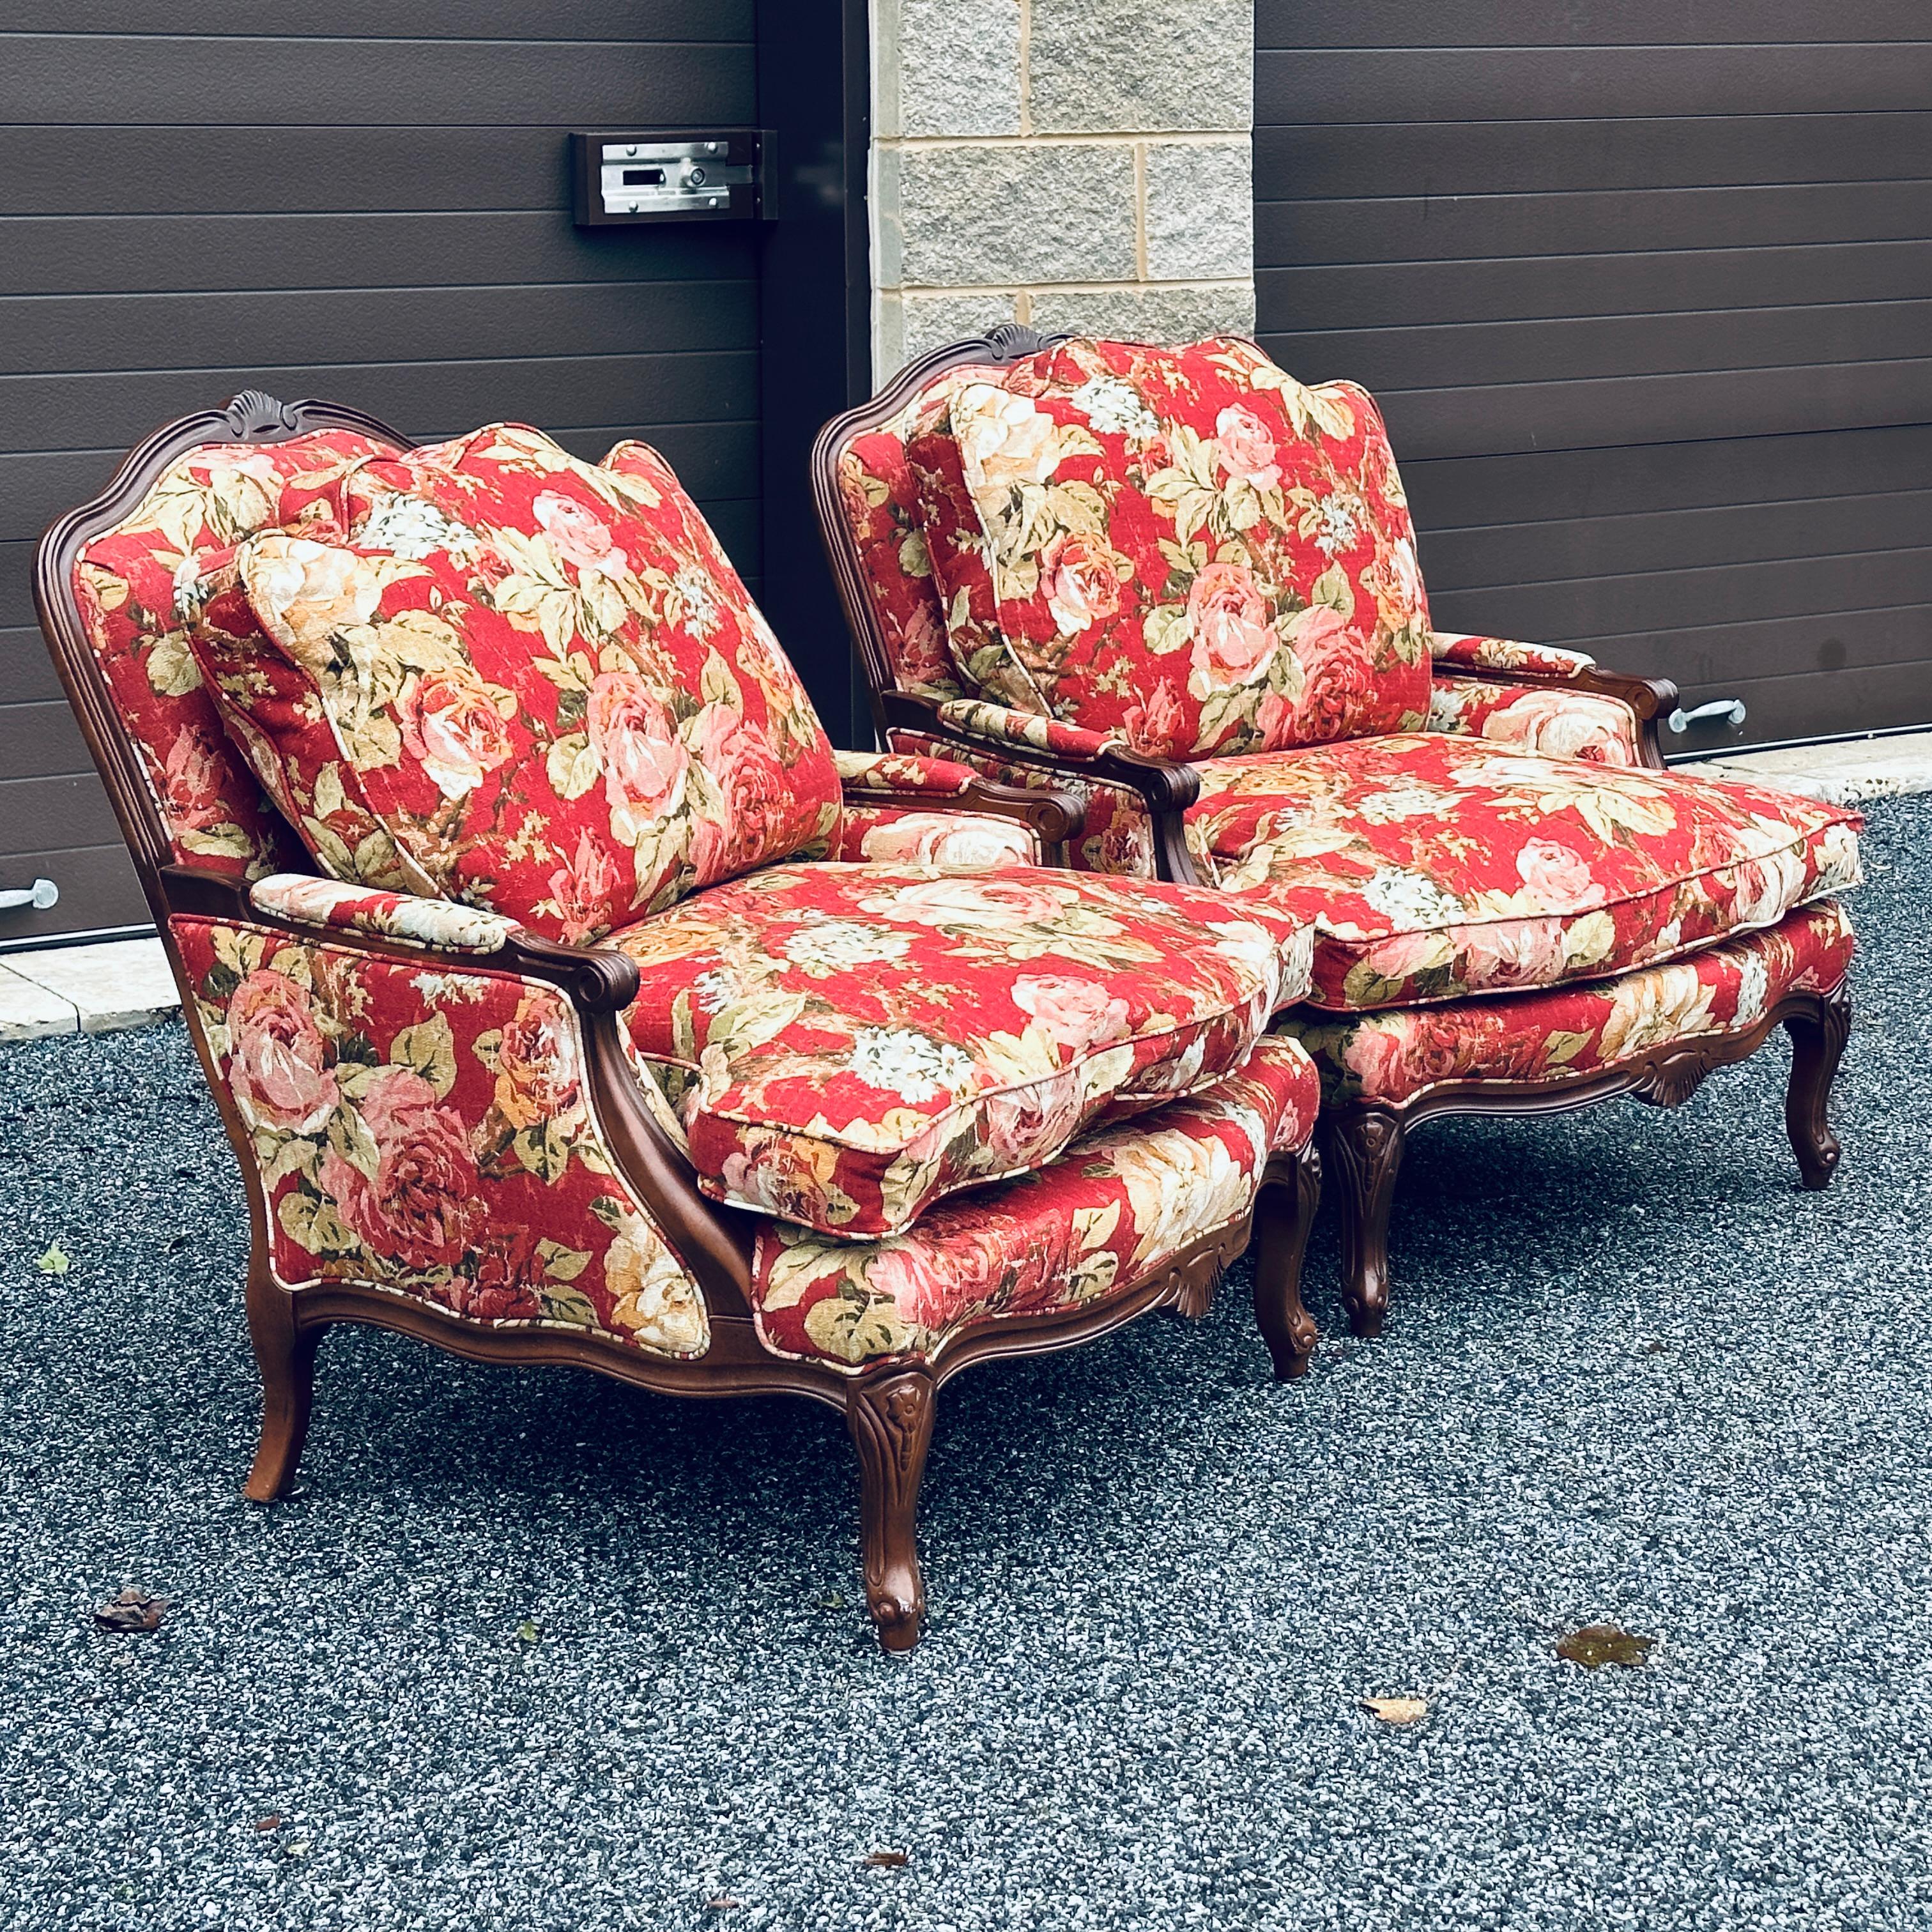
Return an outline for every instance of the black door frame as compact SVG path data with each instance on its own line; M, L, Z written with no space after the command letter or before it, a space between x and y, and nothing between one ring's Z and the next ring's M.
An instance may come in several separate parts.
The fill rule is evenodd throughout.
M870 27L868 0L757 0L755 27L760 124L776 132L776 218L767 224L760 267L761 607L805 680L835 742L866 749L872 744L869 705L822 548L810 500L808 451L820 424L871 394L871 276L868 187L870 142Z

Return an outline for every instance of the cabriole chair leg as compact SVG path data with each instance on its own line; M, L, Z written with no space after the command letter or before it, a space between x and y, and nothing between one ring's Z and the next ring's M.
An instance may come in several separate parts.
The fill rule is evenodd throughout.
M1311 1142L1285 1170L1271 1170L1256 1206L1255 1303L1257 1324L1272 1357L1276 1379L1282 1382L1303 1375L1318 1344L1320 1331L1301 1299L1300 1280L1304 1253L1320 1199L1322 1166L1319 1156Z
M323 1329L321 1325L298 1326L292 1295L252 1269L246 1300L249 1330L262 1384L263 1412L260 1439L244 1493L252 1501L266 1504L284 1495L292 1481L305 1439L310 1410L316 1354Z
M916 1541L916 1505L934 1420L937 1388L929 1373L916 1370L861 1378L851 1384L846 1413L860 1464L862 1539L868 1605L883 1647L894 1652L910 1650L918 1640L926 1606Z
M1381 1334L1390 1292L1387 1233L1406 1132L1400 1115L1384 1108L1358 1103L1327 1118L1334 1178L1338 1180L1344 1298L1353 1333L1369 1339Z
M1786 1091L1785 1113L1788 1134L1806 1190L1821 1190L1828 1184L1840 1161L1841 1149L1828 1123L1829 1094L1848 1039L1852 1015L1849 990L1843 986L1832 993L1816 995L1813 1011L1787 1016L1784 1023L1792 1042L1792 1061Z

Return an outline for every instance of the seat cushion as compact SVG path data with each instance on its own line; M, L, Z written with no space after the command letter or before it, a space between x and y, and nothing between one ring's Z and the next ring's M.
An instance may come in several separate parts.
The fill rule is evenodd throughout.
M998 380L960 386L938 422L909 444L928 554L956 664L968 690L1089 730L1118 733L1146 752L1175 758L1297 745L1420 726L1429 710L1430 672L1421 584L1394 466L1364 460L1380 424L1363 392L1305 389L1249 343L1213 339L1180 350L1076 339L1018 362Z
M1850 924L1838 902L1827 899L1798 910L1771 929L1728 940L1686 958L1591 983L1457 1001L1452 1004L1328 1019L1302 1010L1277 1022L1277 1031L1305 1046L1320 1070L1324 1103L1365 1099L1400 1107L1446 1084L1489 1082L1564 1084L1613 1069L1673 1042L1747 1032L1789 994L1834 991L1850 970L1855 942Z
M1142 1120L1086 1134L1044 1170L937 1205L907 1234L858 1243L775 1222L761 1229L754 1250L752 1302L760 1340L776 1353L860 1367L886 1356L937 1357L956 1335L987 1320L1095 1306L1162 1270L1195 1243L1238 1223L1250 1211L1270 1155L1303 1147L1316 1124L1318 1084L1313 1067L1294 1042L1273 1037L1261 1042L1242 1069L1190 1100L1172 1102Z
M1466 737L1412 734L1208 764L1190 820L1224 890L1318 923L1312 1001L1329 1009L1372 1009L1460 998L1469 994L1604 976L1670 958L1734 934L1775 925L1796 907L1858 883L1857 814L1794 795L1726 780L1526 755Z
M641 970L640 992L626 1017L632 1047L680 1110L701 1188L714 1198L847 1236L898 1232L941 1194L1044 1165L1085 1128L1197 1090L1239 1066L1278 1007L1302 995L1310 940L1300 922L1202 890L1025 868L970 878L926 867L826 865L776 867L712 889L616 937Z
M598 466L580 462L535 430L500 424L451 442L364 462L336 485L337 530L260 535L209 569L193 646L232 734L325 871L346 881L464 899L570 942L594 937L702 885L830 841L840 810L832 750L804 690L708 526L660 457L640 443L621 443Z

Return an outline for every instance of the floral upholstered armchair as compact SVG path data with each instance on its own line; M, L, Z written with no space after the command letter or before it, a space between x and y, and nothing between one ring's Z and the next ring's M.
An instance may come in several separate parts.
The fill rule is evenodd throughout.
M1564 1109L1619 1094L1675 1105L1715 1066L1746 1057L1781 1022L1796 1042L1786 1118L1805 1186L1823 1186L1838 1156L1825 1103L1848 1030L1851 930L1834 896L1858 880L1855 815L1781 794L1664 772L1655 721L1675 700L1668 685L1605 672L1578 652L1433 630L1401 484L1376 403L1352 383L1304 387L1247 341L1214 339L1174 350L1002 328L929 356L821 433L813 458L818 510L887 746L962 762L1005 782L1074 789L1087 802L1073 862L1090 871L1196 884L1316 922L1318 934L1311 994L1277 1031L1306 1046L1321 1066L1331 1178L1339 1178L1346 1298L1358 1332L1378 1329L1388 1299L1387 1227L1406 1132L1432 1115Z
M514 424L420 449L352 410L248 395L162 428L42 542L36 584L46 634L136 858L246 1186L254 1238L245 1306L266 1396L249 1495L280 1494L302 1450L318 1340L334 1324L374 1323L480 1360L578 1364L658 1390L705 1396L785 1390L840 1406L859 1450L867 1600L889 1647L914 1642L924 1607L913 1518L939 1384L976 1360L1067 1346L1163 1304L1197 1313L1259 1210L1258 1316L1280 1373L1298 1370L1315 1340L1295 1285L1315 1186L1316 1070L1299 1045L1261 1036L1308 983L1312 938L1304 922L1200 890L1047 868L1079 813L1052 788L1011 789L951 760L834 752L797 679L697 510L655 452L626 443L594 465Z

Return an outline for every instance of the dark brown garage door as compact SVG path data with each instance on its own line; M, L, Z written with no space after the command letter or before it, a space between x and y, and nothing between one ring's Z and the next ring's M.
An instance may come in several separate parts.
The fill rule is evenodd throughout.
M1262 340L1296 374L1357 376L1381 394L1415 508L1438 626L1578 644L1609 663L1678 680L1688 704L1736 695L1748 706L1742 731L1704 725L1670 742L1684 751L1932 722L1932 10L1916 0L1258 0L1256 87L1257 280Z
M836 337L812 361L830 379L824 394L796 378L776 386L809 415L761 452L761 304L771 262L796 254L832 183L809 129L794 144L819 173L783 232L744 223L580 231L572 226L566 134L571 129L748 125L760 118L754 0L345 0L294 16L236 0L184 0L165 14L135 0L35 0L7 8L0 63L0 887L53 877L62 896L53 913L0 912L0 943L146 920L112 818L33 627L28 567L34 538L52 515L102 486L120 452L158 422L246 387L343 399L426 440L506 416L532 421L587 456L630 434L656 443L677 467L756 590L763 559L761 460L798 478L796 522L806 528L805 458L810 430L850 393ZM763 51L780 69L763 103L770 120L792 117L792 80L840 127L842 0L811 0L786 11L810 44ZM836 734L848 727L850 675L826 591L825 634L796 635L785 597L770 604ZM814 259L837 260L836 229Z

